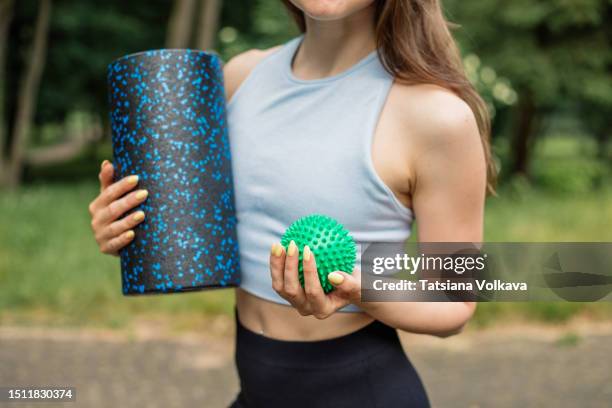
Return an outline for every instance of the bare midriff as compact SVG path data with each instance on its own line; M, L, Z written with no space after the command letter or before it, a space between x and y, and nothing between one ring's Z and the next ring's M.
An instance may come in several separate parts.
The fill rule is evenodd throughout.
M360 329L373 321L372 317L362 312L353 312L349 313L339 312L334 314L323 320L319 320L312 316L301 316L295 308L281 304L275 303L255 296L241 289L236 289L236 305L240 321L243 326L252 331L274 339L294 341L314 341L328 339L345 335Z

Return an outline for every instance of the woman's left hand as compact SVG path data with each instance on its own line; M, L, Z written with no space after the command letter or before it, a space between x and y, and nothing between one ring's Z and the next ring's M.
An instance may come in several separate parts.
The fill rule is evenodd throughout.
M304 288L300 284L298 276L298 248L292 240L287 249L277 243L272 246L270 257L270 267L273 288L278 294L289 302L303 316L312 315L318 319L325 319L341 308L351 303L360 302L360 280L359 270L355 269L352 275L341 271L330 272L328 279L336 289L325 295L320 282L314 255L307 245L303 250L303 260Z

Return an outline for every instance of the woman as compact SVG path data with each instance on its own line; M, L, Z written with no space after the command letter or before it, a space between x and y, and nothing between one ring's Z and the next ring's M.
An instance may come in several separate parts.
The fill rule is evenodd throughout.
M459 332L474 313L475 303L407 303L361 302L359 276L336 271L327 276L337 289L325 296L317 279L316 260L307 246L303 249L305 282L303 289L297 278L298 250L293 242L285 249L278 242L285 228L298 217L314 213L324 213L344 223L360 246L373 242L401 243L410 236L412 220L419 219L418 240L426 242L481 242L484 199L492 174L487 137L489 129L485 106L465 77L458 52L450 34L438 0L284 0L304 34L285 44L268 50L252 50L234 57L224 68L227 94L243 283L236 291L237 327L236 361L242 388L235 407L340 407L371 406L384 407L429 406L427 396L416 372L403 353L395 329L446 337ZM113 165L104 160L100 174L101 193L90 205L93 229L102 253L115 254L135 237L134 228L146 217L142 211L124 214L145 200L148 192L136 189L137 177L128 177L113 184Z

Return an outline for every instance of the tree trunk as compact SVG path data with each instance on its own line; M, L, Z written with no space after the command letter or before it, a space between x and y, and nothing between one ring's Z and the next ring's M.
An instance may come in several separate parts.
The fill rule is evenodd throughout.
M59 163L66 162L79 156L89 147L101 139L103 130L101 122L99 118L94 116L86 125L82 124L75 129L71 129L65 123L64 131L67 136L65 141L63 142L48 146L29 149L24 153L23 162L31 166L46 166Z
M23 157L34 117L40 81L45 65L47 43L51 12L51 0L40 0L32 48L29 62L25 69L25 73L18 92L16 114L13 132L12 143L7 175L7 182L10 187L18 186L21 177Z
M206 50L214 48L220 14L222 1L220 0L201 0L199 22L197 41L196 45L198 49Z
M195 0L174 0L174 4L168 24L168 28L166 40L166 48L188 48L193 29L193 18L195 10Z
M8 30L12 19L13 9L13 0L0 0L0 185L3 184L2 179L5 173L5 149L7 141L6 136L8 126L5 120L5 100L6 66L6 56L8 41Z
M529 165L531 154L532 140L535 133L537 114L537 110L532 93L528 91L520 94L517 109L517 120L514 129L513 139L511 145L511 156L512 160L511 169L511 174L519 174L529 176Z

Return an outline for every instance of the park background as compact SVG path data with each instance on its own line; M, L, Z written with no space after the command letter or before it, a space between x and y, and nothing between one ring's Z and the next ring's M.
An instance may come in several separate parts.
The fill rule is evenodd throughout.
M144 332L162 332L169 336L201 333L229 341L232 329L233 294L228 290L155 297L125 298L120 291L119 259L101 255L91 233L87 205L98 193L97 173L102 159L112 159L106 89L106 67L112 60L128 53L164 47L214 49L226 60L247 49L272 47L298 34L280 0L105 0L0 0L0 328L11 334L33 329L38 333L126 333L134 339ZM493 150L500 177L497 196L488 198L485 227L486 241L612 241L612 34L612 3L608 0L444 0L443 4L460 44L467 73L486 100L493 117ZM516 325L553 334L551 346L566 353L591 341L582 327L603 327L612 323L610 303L481 303L468 331L468 336L492 336Z

